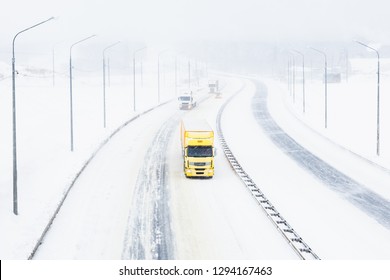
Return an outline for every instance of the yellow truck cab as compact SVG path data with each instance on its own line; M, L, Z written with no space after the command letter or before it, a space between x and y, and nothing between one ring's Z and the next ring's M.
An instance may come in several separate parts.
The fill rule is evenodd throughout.
M202 120L186 119L181 121L181 137L182 151L184 162L184 173L186 177L205 177L212 178L214 174L214 158L215 154L214 141L214 132L206 121Z

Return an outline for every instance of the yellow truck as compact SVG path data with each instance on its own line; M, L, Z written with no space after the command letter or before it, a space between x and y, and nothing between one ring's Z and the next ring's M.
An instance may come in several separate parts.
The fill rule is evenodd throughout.
M202 120L186 119L181 121L181 136L182 152L184 160L184 173L186 177L205 177L212 178L214 174L214 157L216 151L214 147L214 132L206 121Z

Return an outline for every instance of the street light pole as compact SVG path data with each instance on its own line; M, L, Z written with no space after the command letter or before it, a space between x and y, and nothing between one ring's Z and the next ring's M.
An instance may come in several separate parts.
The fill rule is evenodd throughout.
M160 57L163 53L168 51L169 50L165 50L161 51L158 55L158 104L160 104Z
M380 56L378 50L375 49L361 42L357 41L355 42L366 47L376 52L377 56L377 128L376 151L378 157L380 154Z
M292 56L293 70L293 102L295 105L295 81L296 83L295 74L295 58L296 57Z
M97 35L92 35L90 36L85 38L71 45L70 50L70 61L69 66L70 86L70 128L71 146L71 150L73 153L74 148L73 133L73 102L72 83L72 50L74 46L87 40L96 36Z
M303 113L305 113L305 67L304 58L304 54L296 50L292 50L296 53L299 54L302 58L302 77L303 81L302 79L303 91Z
M195 72L197 83L198 88L199 86L199 73L198 64L198 60L195 60Z
M348 72L349 64L348 52L349 51L345 50L345 60L346 60L345 64L346 70L345 68L346 81L348 84L348 80L349 70Z
M177 56L175 56L175 97L177 97Z
M17 156L16 133L16 87L15 76L16 72L15 67L15 41L18 35L22 33L40 25L54 19L53 17L36 24L19 32L14 36L12 44L12 115L13 131L12 136L13 134L13 213L18 216L18 209L17 188Z
M135 57L136 53L145 49L147 48L145 47L138 49L133 52L133 110L135 113L136 109L136 76L135 61Z
M111 48L120 43L120 41L119 41L115 43L110 45L103 50L103 127L106 128L106 94L105 90L106 86L106 82L105 71L106 67L105 60L105 53L107 50L107 49Z
M327 95L327 57L325 53L317 49L313 48L310 48L313 50L323 55L325 60L324 68L324 72L325 78L324 76L325 82L325 128L327 128Z
M291 92L290 79L291 81L290 74L290 59L288 56L287 63L287 86L288 92L291 96Z
M295 103L295 60L294 55L290 53L292 60L292 86L293 100L294 105Z
M158 72L157 70L158 74L158 104L160 104L160 63L159 61L161 52L158 56Z
M54 88L55 85L55 56L54 45L52 48L52 82Z
M191 64L189 59L188 61L188 75L189 89L191 88Z

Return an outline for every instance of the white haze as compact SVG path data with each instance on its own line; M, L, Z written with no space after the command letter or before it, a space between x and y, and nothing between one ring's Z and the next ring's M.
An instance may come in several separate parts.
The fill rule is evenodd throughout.
M2 51L11 44L13 36L19 31L52 16L58 17L58 19L24 35L26 41L42 40L51 43L61 41L72 42L92 34L99 34L99 41L106 42L112 40L141 41L146 42L162 42L223 40L266 41L276 42L285 41L347 41L357 38L364 38L370 41L386 41L390 23L388 16L389 2L385 0L359 1L345 0L232 0L104 0L69 0L65 1L51 0L3 0L1 4L0 17L0 38Z

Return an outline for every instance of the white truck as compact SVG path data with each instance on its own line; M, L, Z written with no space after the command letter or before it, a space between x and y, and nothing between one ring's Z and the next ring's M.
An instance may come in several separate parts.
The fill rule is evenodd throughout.
M218 93L219 91L219 84L218 80L209 80L208 84L209 88L209 93Z
M197 106L196 101L191 91L181 94L178 98L179 104L179 109L184 110L189 110Z

